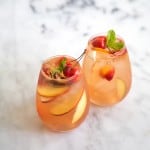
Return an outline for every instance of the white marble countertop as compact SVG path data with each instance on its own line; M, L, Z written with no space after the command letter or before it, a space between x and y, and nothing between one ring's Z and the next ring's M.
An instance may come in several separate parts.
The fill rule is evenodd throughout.
M51 0L1 0L0 3L0 149L3 150L76 150L150 150L150 144L150 69L148 69L150 65L150 52L149 48L150 32L150 5L149 0L125 0L121 1L115 0ZM88 116L82 125L73 131L64 133L53 133L44 127L37 115L35 105L35 92L38 75L41 66L41 62L45 59L53 55L60 54L67 54L75 57L79 56L82 51L85 47L90 36L97 33L106 31L111 28L115 29L117 33L125 39L131 59L133 76L133 81L131 89L127 97L120 103L112 107L103 108L97 107L92 105Z

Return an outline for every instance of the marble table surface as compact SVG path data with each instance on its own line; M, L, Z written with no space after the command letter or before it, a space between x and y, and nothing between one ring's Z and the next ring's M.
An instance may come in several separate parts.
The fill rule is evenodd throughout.
M149 48L150 36L150 4L148 0L123 0L121 1L115 0L28 0L0 0L0 149L3 150L76 150L150 150L150 70L148 66L150 66L150 52ZM38 117L35 106L35 92L39 71L43 60L51 56L58 54L67 54L75 57L79 56L85 47L89 38L94 34L107 31L109 29L114 29L117 33L123 37L126 42L128 49L132 66L133 80L131 90L125 99L115 106L102 108L91 105L89 113L85 121L79 127L72 131L64 133L54 133L45 128Z

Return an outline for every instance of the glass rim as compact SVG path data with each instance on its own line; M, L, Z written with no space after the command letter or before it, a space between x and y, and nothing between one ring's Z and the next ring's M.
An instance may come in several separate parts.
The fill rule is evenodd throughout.
M121 56L126 52L127 52L127 51L124 39L120 36L118 35L116 35L117 38L122 40L124 43L124 47L120 50L113 53L110 53L104 52L106 50L102 48L96 48L99 49L105 50L104 51L98 50L94 50L94 48L91 43L92 40L97 37L102 36L106 36L106 35L105 31L104 33L99 33L91 36L88 41L87 51L92 51L93 49L93 53L95 51L98 53L102 54L103 58L107 58L112 59L113 58L117 58Z
M79 76L81 73L81 68L82 70L80 63L74 59L77 59L73 57L68 55L54 55L56 56L52 56L44 60L42 64L41 69L40 71L43 76L48 80L52 82L63 83L68 83L68 82L73 80L77 75L77 74L74 75L70 77L64 79L58 78L60 79L53 79L47 75L46 74L43 70L43 67L45 63L50 61L51 60L55 58L65 57L68 58L72 58L70 59L75 60L75 62L77 65L79 69L78 72Z

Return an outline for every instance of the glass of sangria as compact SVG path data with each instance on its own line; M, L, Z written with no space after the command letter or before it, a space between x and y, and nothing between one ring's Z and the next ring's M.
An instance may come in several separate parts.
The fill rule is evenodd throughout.
M89 102L87 98L86 94L84 90L84 82L83 73L79 63L75 58L69 56L63 55L65 56L55 56L50 58L43 63L40 71L38 82L36 95L36 99L37 111L39 116L46 126L55 131L65 131L70 130L80 125L83 121L85 118L88 112L89 108Z
M110 30L105 34L101 34L94 36L89 40L85 56L83 62L83 66L84 74L86 82L86 88L88 92L90 99L91 102L97 105L102 106L107 106L112 105L119 102L120 101L126 96L130 88L131 84L131 70L129 58L126 46L124 40L120 37L115 34L114 30Z

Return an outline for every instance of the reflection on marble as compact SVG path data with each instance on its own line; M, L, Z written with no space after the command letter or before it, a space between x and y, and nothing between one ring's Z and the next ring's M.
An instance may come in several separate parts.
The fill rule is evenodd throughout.
M0 74L0 129L0 149L5 150L56 150L62 149L63 150L100 150L133 150L150 149L150 94L149 90L150 80L150 69L148 69L150 62L149 40L150 38L150 24L149 20L150 12L150 4L148 0L127 0L119 1L106 0L104 1L96 0L11 0L0 0ZM126 98L120 103L112 107L100 108L92 105L88 116L84 123L78 128L70 132L60 134L51 132L43 126L37 115L34 100L36 84L41 63L46 58L58 54L67 54L76 57L83 51L90 36L96 33L106 31L111 28L115 29L125 40L129 51L132 66L133 76L133 82L131 90Z

